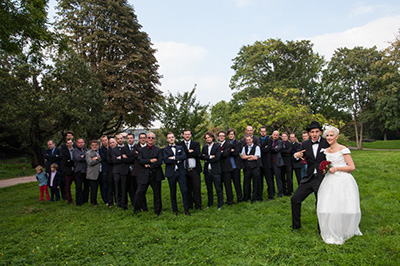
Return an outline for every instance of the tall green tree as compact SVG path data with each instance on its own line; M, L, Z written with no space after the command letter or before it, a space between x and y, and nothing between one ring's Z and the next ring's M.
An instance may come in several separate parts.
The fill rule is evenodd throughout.
M179 139L184 129L190 129L192 132L193 139L198 140L202 139L203 134L206 133L208 126L207 114L208 105L201 105L196 99L195 91L197 90L195 86L191 91L189 91L175 95L168 93L165 97L163 101L160 101L159 110L157 117L162 123L161 131L164 135L169 132L173 132L178 139Z
M73 48L83 61L87 62L91 71L96 74L106 98L103 112L111 112L113 118L104 120L102 126L98 130L97 135L118 131L122 125L135 126L139 124L147 128L155 118L153 111L156 103L160 98L161 92L158 88L160 76L157 71L159 66L154 55L155 51L152 47L149 36L143 32L132 7L124 0L59 0L58 5L58 16L57 25L59 30L65 33Z
M290 89L286 90L279 88L273 90L273 96L261 97L251 99L240 111L232 115L231 119L232 123L232 127L236 129L240 136L241 132L245 132L246 126L250 125L257 129L263 126L267 127L267 131L271 132L274 130L285 131L289 133L295 133L304 129L308 126L310 122L314 120L318 121L322 124L324 124L328 121L321 115L313 115L309 107L298 103L298 98L302 92L296 89Z
M47 11L46 11L48 0L0 0L0 51L7 53L11 53L15 54L22 53L23 49L28 45L30 46L30 51L33 52L41 48L44 43L51 40L51 35L47 27Z
M56 61L54 67L48 67L45 72L31 64L27 56L21 54L14 56L6 55L0 56L0 86L4 94L9 96L3 98L0 102L0 120L1 128L5 130L0 133L0 139L12 137L13 142L20 143L19 148L31 157L33 166L44 163L44 145L47 140L54 137L67 128L75 126L80 136L86 136L88 130L96 126L97 120L104 104L103 93L94 76L87 67L87 65L75 56L64 57L62 61ZM8 143L0 142L1 148L10 148ZM42 77L39 83L38 76Z
M328 81L338 92L338 100L343 102L352 115L355 127L357 148L361 149L362 147L364 124L367 118L365 115L365 111L375 96L376 90L370 86L370 77L374 74L373 65L381 59L381 53L374 47L370 48L356 47L352 49L346 48L340 48L336 50L331 60L325 73Z
M258 41L251 45L243 46L240 50L237 57L233 59L233 63L232 68L235 72L230 81L230 87L238 92L235 99L242 104L254 97L268 96L276 88L294 88L299 89L302 93L301 98L298 99L300 103L307 104L313 101L314 92L321 76L321 70L325 63L324 59L312 50L312 46L311 42L307 40L282 42L280 39L269 39L263 42Z
M231 104L225 101L220 101L211 107L210 112L210 126L213 128L218 128L226 130L230 127L230 118L232 114L232 108Z
M400 129L400 49L400 34L391 44L389 47L384 50L382 60L376 62L373 66L374 75L370 77L371 86L377 92L371 107L365 111L369 113L370 121L377 127L378 127L383 134L385 141L387 138L387 131L394 131Z

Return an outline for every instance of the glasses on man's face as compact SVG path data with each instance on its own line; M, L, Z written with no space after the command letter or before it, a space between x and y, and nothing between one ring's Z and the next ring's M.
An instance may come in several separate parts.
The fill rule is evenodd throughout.
M146 137L149 139L155 139L155 137Z

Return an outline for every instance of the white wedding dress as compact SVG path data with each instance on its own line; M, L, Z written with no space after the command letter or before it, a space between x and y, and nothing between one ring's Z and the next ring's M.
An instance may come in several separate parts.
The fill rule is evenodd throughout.
M325 176L319 188L317 206L317 213L322 239L329 244L342 244L348 239L355 235L362 235L359 229L359 224L361 219L361 215L359 193L357 183L351 174L338 171L333 174L328 172ZM342 154L350 154L350 150L346 148L334 153L325 152L327 161L331 162L332 167L337 167L348 166Z

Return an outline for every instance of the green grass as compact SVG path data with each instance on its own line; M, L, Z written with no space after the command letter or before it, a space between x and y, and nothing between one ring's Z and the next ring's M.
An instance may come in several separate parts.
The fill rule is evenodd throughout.
M400 152L362 151L352 151L356 167L354 174L359 186L361 200L362 218L360 226L363 236L355 236L341 246L324 244L317 231L317 219L315 211L315 199L310 195L303 204L302 215L303 230L291 231L290 199L286 197L269 202L255 203L243 203L232 206L224 206L220 212L215 207L201 211L193 211L191 217L180 215L176 217L172 215L167 181L163 181L163 214L157 218L152 212L153 202L150 188L147 196L150 212L133 215L132 207L127 211L106 208L103 204L97 207L85 205L81 207L67 205L63 202L39 202L39 191L37 183L31 183L0 189L1 206L0 231L0 264L61 264L124 265L128 264L143 265L163 265L167 264L190 265L206 264L217 265L263 265L267 264L314 265L398 265L400 261L400 249L399 222ZM206 190L203 182L203 207L206 203Z
M29 159L22 157L18 158L5 160L0 160L0 179L7 179L11 178L16 177L30 176L35 174L35 170L32 167L29 161Z
M400 149L400 140L388 140L386 141L381 141L367 142L363 142L362 146L363 148L380 149ZM347 141L346 146L357 147L357 146L356 142L348 142Z

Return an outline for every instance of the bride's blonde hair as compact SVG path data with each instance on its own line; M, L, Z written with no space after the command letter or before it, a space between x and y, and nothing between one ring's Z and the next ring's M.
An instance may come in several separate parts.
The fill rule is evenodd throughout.
M335 135L336 136L340 135L339 134L339 129L333 126L328 125L324 125L323 130L324 128L323 137L325 138L328 132L333 132Z

